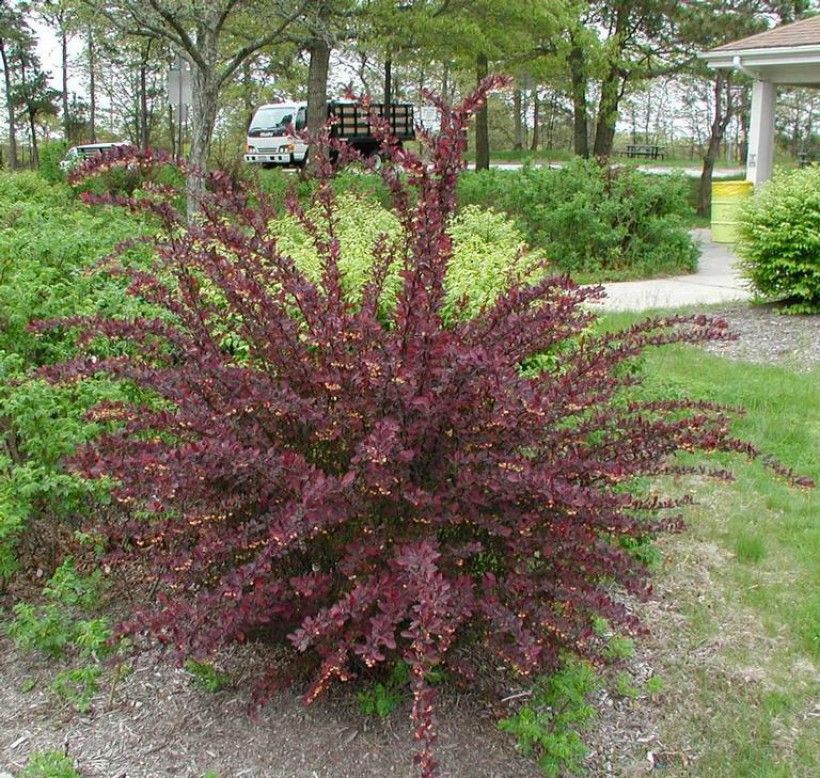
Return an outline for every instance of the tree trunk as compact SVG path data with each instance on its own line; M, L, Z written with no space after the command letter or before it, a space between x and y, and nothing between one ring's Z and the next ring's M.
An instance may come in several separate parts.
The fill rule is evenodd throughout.
M486 100L481 108L476 111L475 121L476 149L476 170L488 170L490 165L489 131L488 112ZM476 59L476 68L477 80L479 84L488 74L489 65L487 55L479 54Z
M384 79L383 102L388 105L392 102L393 97L392 68L392 60L389 54L384 62Z
M531 151L537 151L540 143L540 104L538 92L538 88L537 87L533 89L533 129L531 147Z
M15 115L14 108L10 97L12 88L11 77L5 44L1 39L0 42L0 58L2 60L5 84L5 91L7 111L7 118L9 138L9 170L16 170L18 166L18 159Z
M96 143L96 56L95 45L92 28L90 26L87 31L87 48L89 75L89 134L91 143Z
M39 166L39 152L36 133L36 115L34 110L28 110L29 124L32 145L31 162L32 168L36 170Z
M522 150L524 145L522 113L522 93L520 88L516 88L513 93L514 109L514 150Z
M611 68L601 87L601 93L593 152L595 158L608 158L612 152L615 135L621 91L620 76L615 69Z
M579 45L573 45L570 51L569 60L573 107L573 145L575 154L585 158L589 157L588 126L588 111L586 91L587 81L585 69L584 53Z
M554 149L554 132L557 115L557 94L553 92L550 94L548 119L546 127L546 136L544 145L545 149L550 150Z
M218 111L218 98L219 90L214 77L213 69L204 69L195 65L192 70L191 143L188 160L189 168L186 184L188 199L188 212L189 220L199 208L199 201L204 190L204 180L208 162L212 135ZM178 116L176 120L181 121L183 116Z
M307 131L312 136L318 136L322 131L327 120L327 87L331 49L326 40L316 39L311 44L309 49L310 57L308 78L307 113ZM306 169L308 173L316 172L320 160L319 155L315 153L315 144L310 145L314 148L309 147L308 157Z
M652 110L651 93L647 93L647 97L646 110L644 118L644 143L649 145L650 141L651 112Z
M149 124L148 109L147 86L147 65L146 58L143 58L140 63L139 78L140 83L139 94L140 103L139 106L139 144L141 149L146 150L149 145Z
M730 88L730 77L722 71L718 70L715 77L714 88L714 116L710 130L710 135L699 185L697 213L701 216L708 216L711 209L711 194L712 176L715 162L719 154L724 135L732 115L732 104ZM724 111L722 95L725 89L726 94Z
M245 126L249 128L256 107L254 97L254 87L250 60L246 60L242 66L242 75L241 80L242 84L243 106L245 114Z
M64 137L68 143L72 142L69 109L68 72L68 38L61 19L60 26L62 68L62 93L61 97L63 118Z

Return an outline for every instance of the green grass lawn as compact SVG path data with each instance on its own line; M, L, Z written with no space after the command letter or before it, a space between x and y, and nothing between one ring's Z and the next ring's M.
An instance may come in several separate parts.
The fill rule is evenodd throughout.
M817 490L792 487L757 462L748 465L741 457L720 457L737 475L732 485L697 478L673 480L665 486L672 492L694 486L699 505L687 513L688 529L681 535L659 541L664 560L656 580L667 606L658 612L650 608L652 659L668 690L658 711L661 740L673 757L663 774L679 776L817 776L820 772L817 706L820 647L820 506ZM733 362L688 346L652 352L645 362L650 385L666 394L684 394L747 408L747 414L735 422L733 430L785 464L820 483L820 427L820 370L799 374L784 367Z

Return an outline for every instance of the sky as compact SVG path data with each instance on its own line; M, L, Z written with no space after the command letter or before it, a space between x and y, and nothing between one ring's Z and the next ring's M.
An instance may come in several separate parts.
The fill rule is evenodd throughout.
M33 15L29 23L35 34L37 42L37 51L44 69L49 73L52 86L57 89L62 89L62 77L61 50L58 38L39 18ZM84 80L79 72L79 67L72 68L71 62L79 59L83 50L82 41L77 38L69 41L69 90L75 92L79 95L85 95Z

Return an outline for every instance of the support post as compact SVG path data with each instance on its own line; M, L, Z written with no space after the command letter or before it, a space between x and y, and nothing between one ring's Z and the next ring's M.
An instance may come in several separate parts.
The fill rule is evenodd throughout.
M746 173L746 180L752 182L756 187L770 179L773 172L774 138L775 87L772 82L757 80L753 83L751 111L751 122L749 131Z

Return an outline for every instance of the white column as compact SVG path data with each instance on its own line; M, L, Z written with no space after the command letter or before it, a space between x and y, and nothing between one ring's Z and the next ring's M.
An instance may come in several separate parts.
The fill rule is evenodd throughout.
M773 83L766 81L755 80L753 84L746 177L746 181L751 181L757 186L771 178L773 168L774 142L775 87Z

